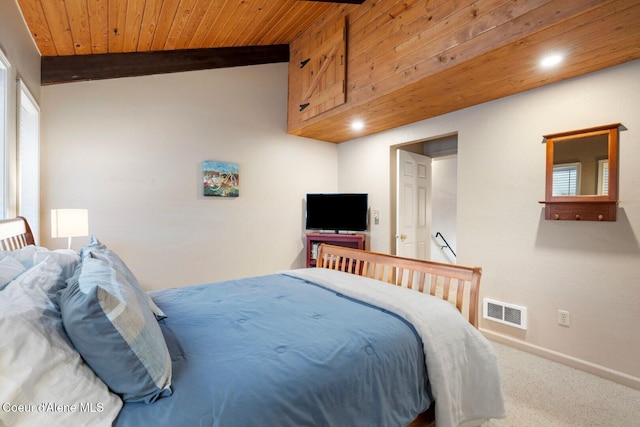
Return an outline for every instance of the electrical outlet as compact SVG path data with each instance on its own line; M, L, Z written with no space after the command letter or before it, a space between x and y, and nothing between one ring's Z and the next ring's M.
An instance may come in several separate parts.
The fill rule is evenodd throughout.
M570 315L569 311L563 310L558 310L558 324L567 327L571 326L570 325Z

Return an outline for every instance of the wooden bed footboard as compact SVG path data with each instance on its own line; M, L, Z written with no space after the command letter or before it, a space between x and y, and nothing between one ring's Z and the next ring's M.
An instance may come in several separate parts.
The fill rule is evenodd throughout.
M439 297L454 304L459 311L476 329L478 326L478 315L479 287L482 271L480 267L470 267L406 258L333 245L321 244L317 260L317 267L342 271L367 277L428 294Z

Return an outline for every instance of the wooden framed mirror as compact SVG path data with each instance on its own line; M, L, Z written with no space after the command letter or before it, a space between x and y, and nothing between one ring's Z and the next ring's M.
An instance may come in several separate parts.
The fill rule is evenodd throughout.
M615 221L618 201L618 135L620 123L553 134L543 135L546 142L546 185L545 200L539 203L545 203L545 220L556 220Z

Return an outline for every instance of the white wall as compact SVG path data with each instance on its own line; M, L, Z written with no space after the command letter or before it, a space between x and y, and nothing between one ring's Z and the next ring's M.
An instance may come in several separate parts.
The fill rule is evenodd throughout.
M457 251L459 264L483 267L481 296L526 306L529 310L529 329L525 331L481 319L481 327L487 335L640 388L640 343L638 332L640 317L640 167L640 60L588 75L339 145L339 189L366 191L380 212L380 225L371 229L371 249L384 252L391 248L389 160L391 146L458 133L458 166ZM545 149L541 135L622 121L627 130L620 133L620 201L617 222L557 222L544 220L544 206L538 203L545 195ZM570 310L571 328L557 326L557 309Z
M432 158L432 187L431 198L432 202L431 247L431 260L438 262L457 263L456 257L453 252L457 254L457 226L456 222L457 214L457 154ZM445 243L443 238L434 236L439 232L454 251L443 247Z
M286 135L287 67L287 63L47 86L42 88L42 243L50 247L64 247L64 239L49 239L48 211L53 208L88 208L91 232L122 256L146 289L180 286L275 272L280 269L304 266L303 202L306 192L337 191L337 145ZM218 160L239 163L240 195L236 200L202 196L201 165L202 160ZM74 248L79 248L87 239L75 238Z
M7 145L8 185L9 189L7 211L7 217L14 217L17 213L17 171L16 167L17 149L17 101L18 97L16 79L20 78L25 84L36 101L40 101L40 55L22 17L21 13L15 0L0 0L0 48L11 65L8 71L8 90L7 97L9 101L7 107L7 130L5 135L7 139Z
M35 99L40 101L40 55L30 34L27 28L16 0L0 0L0 48L10 61L13 68L13 78L21 78Z

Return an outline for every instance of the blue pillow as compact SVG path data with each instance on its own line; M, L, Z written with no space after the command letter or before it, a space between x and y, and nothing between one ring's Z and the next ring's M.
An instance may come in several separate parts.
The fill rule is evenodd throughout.
M147 302L148 296L129 281L127 275L115 268L111 259L95 258L89 254L82 261L73 277L67 281L67 288L61 291L59 301L64 327L71 341L87 363L112 391L120 395L124 401L149 403L171 394L171 362L169 353L160 328Z

